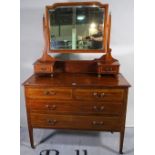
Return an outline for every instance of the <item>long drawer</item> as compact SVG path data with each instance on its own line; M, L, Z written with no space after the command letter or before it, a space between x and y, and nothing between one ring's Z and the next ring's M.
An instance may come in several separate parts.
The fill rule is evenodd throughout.
M75 98L79 100L89 100L104 101L122 101L123 99L123 92L125 92L121 89L90 89L84 88L86 89L76 89L74 93Z
M46 88L27 88L27 96L28 98L37 99L72 99L72 89L68 88L48 88L44 87Z
M121 113L122 108L122 104L118 103L106 103L98 102L100 103L89 102L85 102L67 101L69 102L63 101L60 102L56 101L52 101L38 100L40 101L35 100L31 100L29 101L31 109L30 107L30 109L32 113L52 114L79 114L88 115L86 114L97 115L109 114L112 115L120 115Z
M31 122L33 127L36 128L48 128L65 129L78 129L95 130L112 130L110 131L116 130L120 130L121 125L121 121L120 117L110 117L92 116L85 116L67 115L53 115L35 114L31 114Z

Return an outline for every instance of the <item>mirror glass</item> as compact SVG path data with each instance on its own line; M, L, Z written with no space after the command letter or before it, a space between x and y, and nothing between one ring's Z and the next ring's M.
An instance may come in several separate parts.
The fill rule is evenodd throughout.
M83 50L92 49L99 50L104 49L103 45L103 41L104 23L104 13L105 15L104 9L96 6L75 6L73 7L60 7L53 10L49 10L50 26L50 45L51 49L60 50Z

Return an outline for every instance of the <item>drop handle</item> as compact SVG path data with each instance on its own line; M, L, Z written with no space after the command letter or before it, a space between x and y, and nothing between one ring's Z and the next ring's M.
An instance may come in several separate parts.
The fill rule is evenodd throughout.
M58 120L49 120L47 121L48 125L54 125L52 126L56 125L57 121Z
M105 108L104 106L96 107L98 106L93 106L93 110L99 112L103 111Z
M100 122L96 121L93 121L92 124L96 126L100 126L104 125L103 121L98 121Z
M105 108L106 107L102 106L100 107L100 111L103 111Z
M99 94L96 92L94 92L93 95L94 97L99 98Z
M101 98L105 96L105 93L99 93L95 92L94 91L93 96L97 98Z
M47 105L46 104L46 108L48 108L50 110L54 110L58 107L55 105L51 105L53 106Z
M47 95L56 95L56 92L54 91L45 91L44 94Z
M97 106L93 106L93 110L97 111L98 110Z
M105 93L101 93L100 96L100 97L104 97L105 95Z

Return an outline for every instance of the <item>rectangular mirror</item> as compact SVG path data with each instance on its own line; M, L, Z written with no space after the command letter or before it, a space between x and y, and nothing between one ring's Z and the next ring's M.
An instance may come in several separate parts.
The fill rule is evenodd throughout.
M104 50L104 26L105 12L105 8L103 8L96 6L65 6L61 7L58 7L54 9L48 9L49 19L50 43L50 50Z

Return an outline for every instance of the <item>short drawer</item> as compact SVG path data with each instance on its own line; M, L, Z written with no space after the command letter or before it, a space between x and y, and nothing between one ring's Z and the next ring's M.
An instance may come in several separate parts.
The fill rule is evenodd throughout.
M53 114L57 114L55 113L62 114L72 114L93 115L101 115L105 114L114 115L120 115L122 110L122 104L118 103L106 103L98 102L100 103L86 102L76 102L70 101L66 102L48 101L42 101L32 100L30 101L29 102L31 107L30 109L32 113Z
M53 68L51 64L35 64L34 67L35 73L49 73L53 72Z
M117 73L119 72L119 66L113 66L109 65L111 66L106 65L108 66L102 65L104 66L100 66L99 69L99 73L104 73L108 74L109 72L109 74L114 73L112 74Z
M121 125L121 121L120 117L110 117L92 116L85 116L67 115L53 115L35 114L31 114L31 122L33 127L36 128L49 128L66 129L78 129L95 130L120 130Z
M79 100L89 100L104 101L112 101L116 102L124 100L123 99L123 94L124 90L120 89L76 89L74 93L75 98Z
M62 89L54 88L27 88L27 96L28 98L37 99L71 99L72 97L72 89L66 88L60 88Z

